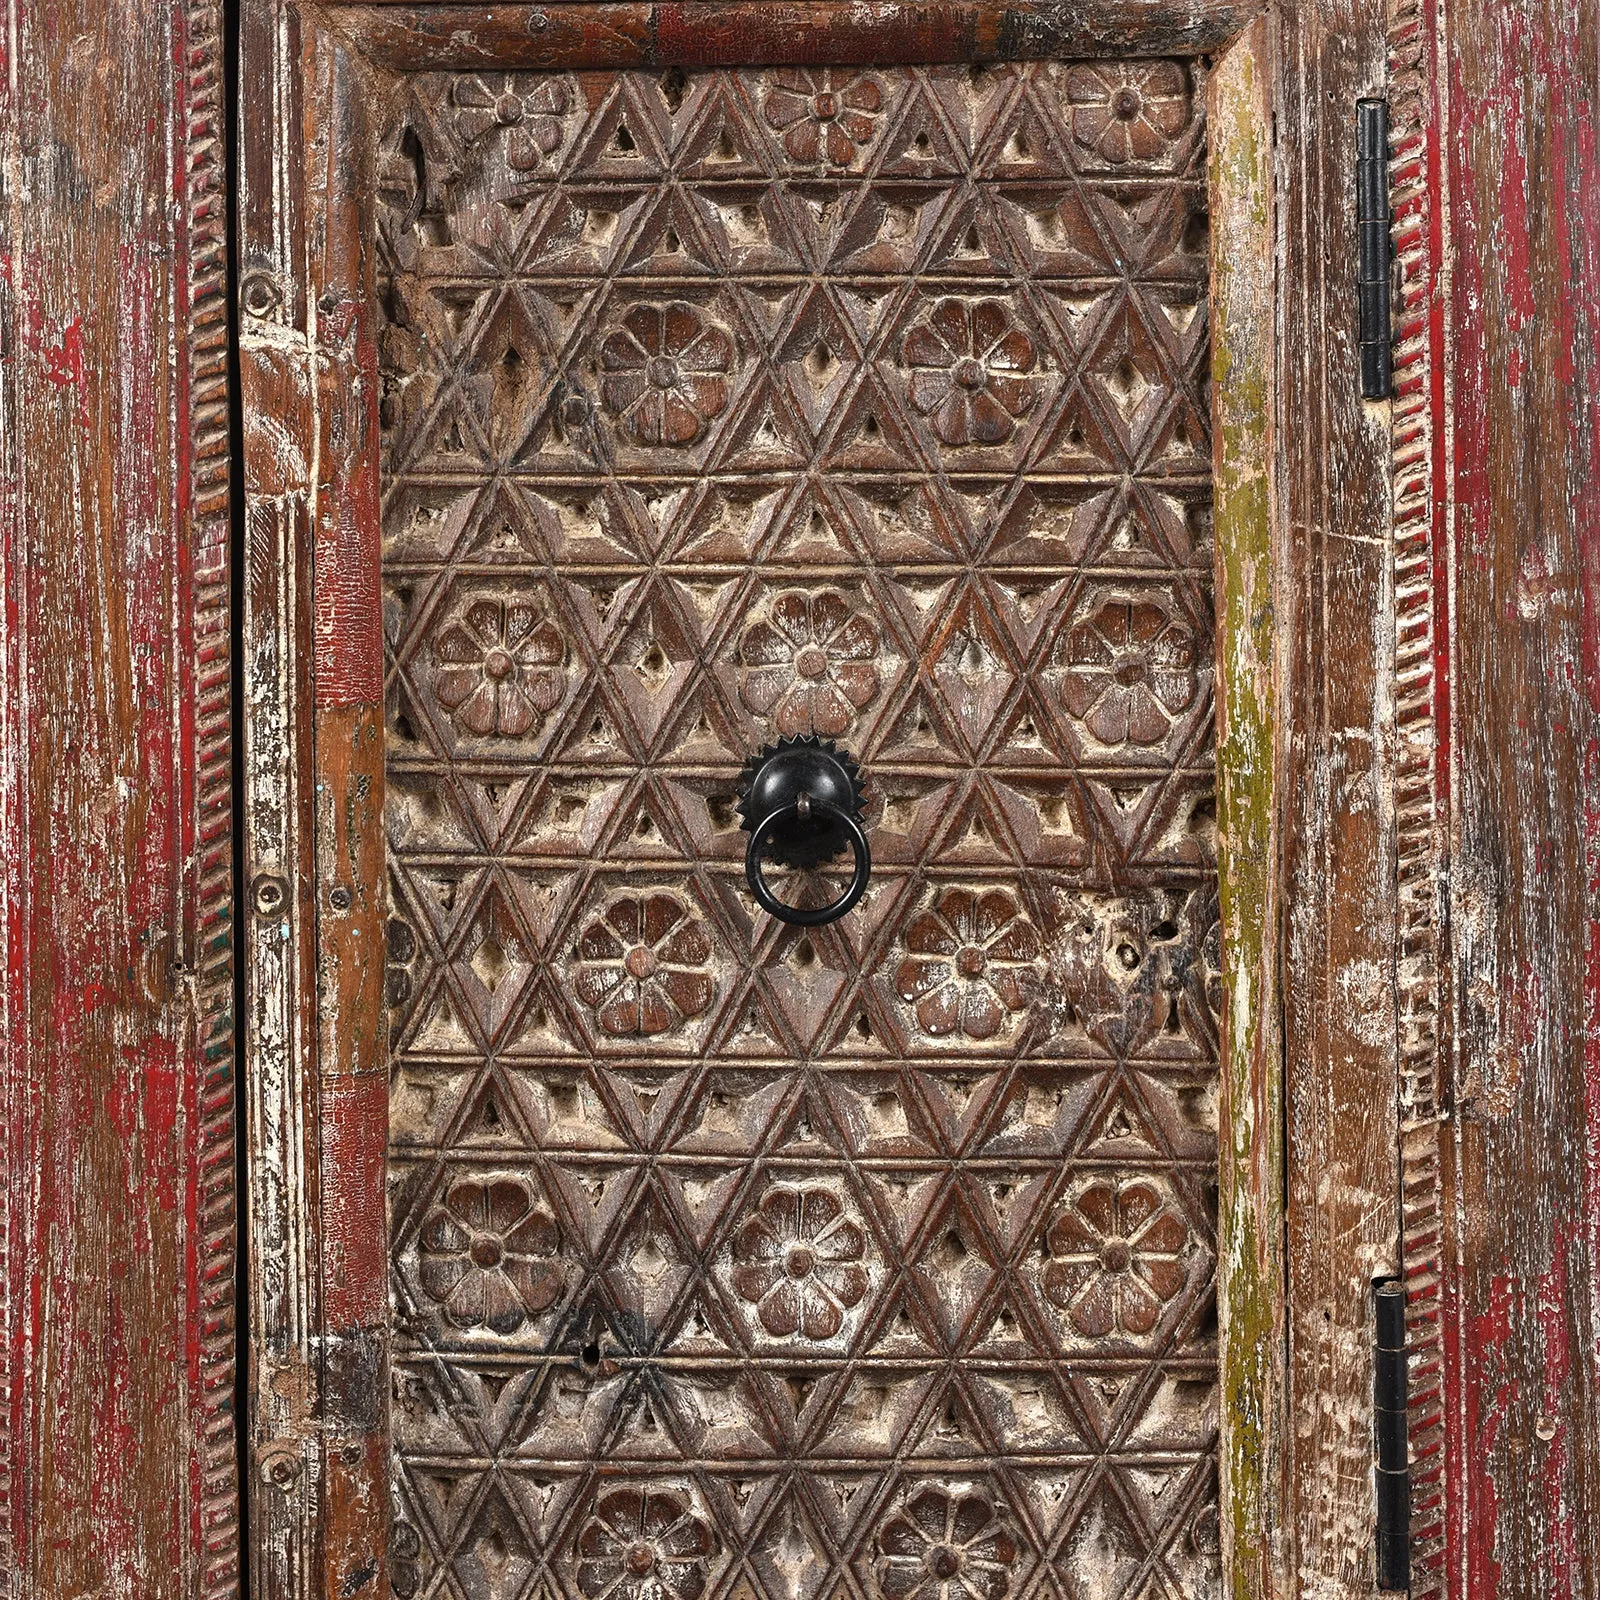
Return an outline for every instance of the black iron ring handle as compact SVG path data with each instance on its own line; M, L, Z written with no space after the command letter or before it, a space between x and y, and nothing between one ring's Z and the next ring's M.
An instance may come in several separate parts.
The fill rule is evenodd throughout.
M759 823L750 836L745 865L747 880L756 902L768 913L793 925L820 926L839 918L857 904L867 888L871 870L870 846L858 820L830 802L803 793L798 800L779 807ZM823 907L806 909L790 906L777 899L765 883L760 862L765 847L782 823L792 820L802 820L817 812L838 826L848 838L856 865L851 883L840 898Z

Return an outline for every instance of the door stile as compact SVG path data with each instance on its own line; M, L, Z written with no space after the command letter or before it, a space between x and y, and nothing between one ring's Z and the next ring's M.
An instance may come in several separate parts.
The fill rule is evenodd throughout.
M301 83L297 18L274 18L263 8L245 16L240 106L266 107L279 127L295 129L294 139L240 139L240 384L244 425L246 566L242 611L243 747L246 1006L244 1080L248 1156L250 1381L246 1436L247 1564L253 1593L263 1596L319 1593L320 1460L316 1451L321 1340L319 1102L314 1075L316 1013L311 802L310 617L314 361L304 333L303 269L292 252L299 235L302 182L284 180L298 156Z
M1218 860L1225 991L1219 1132L1218 1280L1221 1408L1220 1456L1224 1581L1233 1597L1293 1593L1284 1569L1286 1382L1283 1135L1284 1098L1278 932L1281 920L1278 775L1284 762L1280 685L1286 668L1280 590L1285 580L1276 469L1274 300L1276 291L1268 22L1258 18L1215 64L1208 85L1212 263L1211 303L1217 637Z
M308 261L308 287L314 312L318 414L313 537L314 877L317 985L317 1079L320 1092L323 1328L321 1418L325 1471L323 1572L328 1591L347 1589L362 1575L384 1590L388 1500L388 1268L385 1176L389 1055L384 1004L383 760L377 347L373 331L375 304L371 95L359 63L342 40L318 38L309 187L320 194L321 248Z
M382 1015L380 637L377 602L376 359L371 333L373 281L364 215L370 191L365 96L346 46L321 30L263 10L246 25L246 80L281 116L277 137L245 139L241 202L241 379L246 420L248 567L244 621L246 860L250 896L248 1093L252 1216L251 1565L259 1595L328 1594L382 1586L387 1513L387 1297L383 1173L387 1072ZM279 209L278 196L304 194L315 226Z

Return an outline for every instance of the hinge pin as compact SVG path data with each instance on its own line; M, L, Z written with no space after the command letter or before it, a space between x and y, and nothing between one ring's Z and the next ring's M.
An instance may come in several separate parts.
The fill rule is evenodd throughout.
M1390 261L1390 218L1388 168L1388 105L1383 99L1364 99L1357 102L1357 220L1359 239L1358 307L1362 394L1365 399L1388 399L1392 390L1392 355Z
M1379 1589L1407 1590L1410 1582L1410 1497L1407 1418L1407 1359L1404 1285L1390 1280L1375 1287L1374 1429L1376 1452L1376 1578Z

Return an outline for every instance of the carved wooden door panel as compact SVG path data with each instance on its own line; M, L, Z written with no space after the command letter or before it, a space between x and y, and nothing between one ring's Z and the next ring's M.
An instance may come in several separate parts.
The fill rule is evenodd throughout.
M394 1517L391 1582L397 1595L695 1600L699 1596L1206 1596L1217 1584L1215 1273L1217 1009L1204 66L1191 60L927 68L416 73L394 94L376 175L382 408ZM824 929L794 928L755 911L745 884L737 785L746 758L782 735L834 739L861 763L875 869L860 907Z

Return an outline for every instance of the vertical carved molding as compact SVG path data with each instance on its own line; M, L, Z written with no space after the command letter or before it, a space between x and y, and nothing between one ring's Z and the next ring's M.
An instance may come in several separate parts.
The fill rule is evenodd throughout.
M195 935L184 964L195 974L198 1025L193 1045L199 1093L197 1182L199 1322L191 1377L199 1427L198 1591L207 1600L224 1600L236 1592L238 1572L238 1508L234 1390L237 1327L234 1316L236 1219L232 779L232 665L230 469L228 372L226 135L222 15L218 0L188 0L184 37L185 273L188 493L193 579L192 697L193 701L195 837L188 857Z
M1440 286L1443 194L1429 8L1420 0L1390 0L1389 17L1390 168L1394 245L1399 274L1392 425L1394 603L1395 616L1392 694L1396 741L1394 808L1397 834L1397 994L1402 1212L1402 1271L1407 1291L1412 1479L1413 1595L1418 1600L1439 1593L1445 1581L1445 1493L1441 1146L1439 924L1442 890L1443 834L1438 802L1441 714L1437 665L1442 636L1435 614L1445 498L1441 491Z
M246 977L243 1115L249 1154L251 1232L248 1335L252 1362L244 1470L250 1474L249 1567L257 1600L298 1600L320 1593L318 1444L320 1305L315 1067L309 662L306 641L314 462L314 351L306 330L305 243L298 227L306 161L300 122L303 78L311 96L313 49L303 47L297 7L278 3L243 8L240 40L238 233L240 356L247 564L243 585L241 635ZM280 171L297 174L282 202L272 203Z

